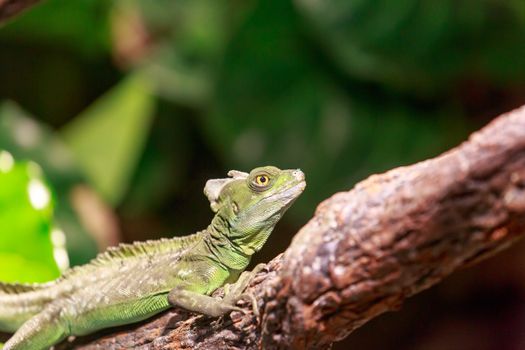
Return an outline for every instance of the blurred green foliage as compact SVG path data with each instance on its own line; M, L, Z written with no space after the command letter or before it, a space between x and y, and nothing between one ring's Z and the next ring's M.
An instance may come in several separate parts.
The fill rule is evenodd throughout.
M110 203L115 204L119 202L127 189L130 179L143 147L153 115L153 106L154 100L148 87L148 82L137 76L130 76L111 91L93 104L62 130L63 137L94 186Z
M7 26L0 29L0 39L4 42L14 42L26 45L63 47L68 50L73 50L82 55L92 57L103 56L110 48L110 42L108 14L112 7L110 2L102 0L77 0L73 2L60 0L47 0L44 6L38 6L28 12L19 20L13 21Z
M452 87L459 79L470 76L490 79L496 82L522 82L525 77L525 67L522 63L525 52L523 41L525 33L525 3L520 0L495 1L491 0L473 1L461 1L449 0L437 1L403 0L394 2L386 0L378 1L359 0L355 1L340 1L332 0L322 1L296 0L297 9L304 15L320 43L341 70L351 77L377 82L384 86L417 95L436 94Z
M17 220L9 219L12 217L6 214L5 221L0 220L4 226L0 230L0 247L4 239L9 243L13 238L21 239L18 244L20 249L26 247L28 252L17 258L23 259L37 251L41 251L44 256L49 253L45 240L49 240L52 228L63 230L67 237L66 245L70 255L71 264L78 264L87 262L97 251L96 245L80 221L71 203L71 192L73 187L83 182L83 176L77 168L67 148L51 129L40 123L12 103L5 103L0 105L0 150L7 150L17 163L21 170L9 174L0 181L0 195L10 196L8 201L0 208L0 215L10 210L10 202L15 208L17 203L15 194L20 197L20 206L28 198L24 193L28 176L36 176L33 171L30 175L23 171L24 164L31 164L30 170L37 167L41 177L46 179L46 183L53 188L54 203L46 213L38 211L32 212L28 206L25 210L16 209L19 214ZM18 228L9 226L19 221L22 226L27 225L38 219L30 219L34 215L47 220L47 226L34 232L35 240L31 239L30 226L24 230L28 233L23 240L18 234ZM11 277L20 274L20 280L30 281L29 276L33 276L36 280L56 278L56 273L38 274L39 269L25 268L17 269L13 267L9 272ZM27 216L27 222L23 219ZM42 269L46 269L45 264Z
M54 258L54 249L51 238L51 234L54 227L52 190L48 182L43 177L42 170L35 162L16 162L10 152L0 149L0 212L0 231L2 235L0 242L0 280L11 281L45 281L59 276L59 269Z

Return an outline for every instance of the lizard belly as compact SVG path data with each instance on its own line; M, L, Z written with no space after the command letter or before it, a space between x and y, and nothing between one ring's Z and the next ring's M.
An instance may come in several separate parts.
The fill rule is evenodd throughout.
M151 317L171 307L170 306L167 299L167 292L154 295L146 296L139 299L124 300L117 303L109 303L105 305L99 305L91 309L85 310L72 319L70 323L70 329L71 335L85 335L101 329L129 324L141 321Z
M84 335L102 329L137 322L148 318L169 308L167 296L175 281L168 277L162 276L160 272L137 263L135 266L130 266L115 273L106 279L98 281L84 288L80 288L70 295L64 303L64 317L69 325L71 335ZM170 272L164 271L165 275L169 276Z

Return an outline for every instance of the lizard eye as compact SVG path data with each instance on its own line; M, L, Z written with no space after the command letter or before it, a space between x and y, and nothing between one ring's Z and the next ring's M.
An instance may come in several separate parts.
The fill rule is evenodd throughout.
M267 175L257 175L255 178L254 182L256 186L260 187L264 187L268 185L270 179L269 178Z

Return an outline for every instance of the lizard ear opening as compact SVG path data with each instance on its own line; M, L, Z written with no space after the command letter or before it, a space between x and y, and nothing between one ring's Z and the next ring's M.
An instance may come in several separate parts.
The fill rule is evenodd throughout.
M246 179L249 174L239 171L234 170L230 170L228 173L229 178L208 180L204 188L204 193L207 197L210 203L210 206L213 212L217 212L219 208L219 197L222 190L227 184L235 180L242 179Z

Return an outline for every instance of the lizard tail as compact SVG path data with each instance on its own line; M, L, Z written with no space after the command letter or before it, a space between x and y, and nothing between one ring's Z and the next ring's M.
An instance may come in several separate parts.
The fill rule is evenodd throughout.
M56 297L55 293L51 287L55 285L53 282L41 284L28 284L8 283L0 282L0 331L11 332L15 331L26 321L38 313L51 301Z

